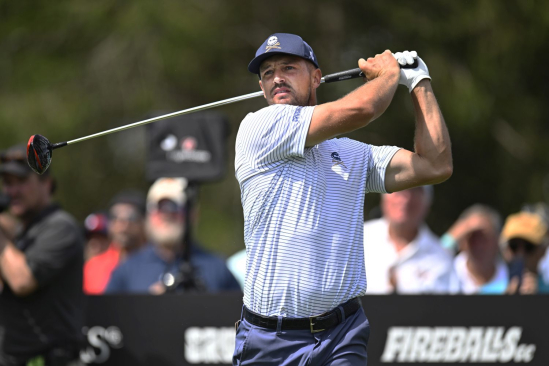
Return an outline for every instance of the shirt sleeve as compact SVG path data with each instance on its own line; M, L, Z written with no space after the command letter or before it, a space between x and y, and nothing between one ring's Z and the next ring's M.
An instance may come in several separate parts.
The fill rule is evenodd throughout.
M27 263L34 277L40 286L46 285L56 278L71 262L77 259L77 256L83 256L83 238L77 226L68 220L53 223L45 226L34 240L33 244L25 253Z
M307 107L287 105L272 105L252 114L248 115L241 125L239 132L237 147L253 169L262 171L270 169L279 163L292 157L304 157L305 144L313 112L315 107Z
M387 167L394 155L401 148L393 146L371 146L368 165L368 174L366 186L366 192L387 193L385 186L385 173Z

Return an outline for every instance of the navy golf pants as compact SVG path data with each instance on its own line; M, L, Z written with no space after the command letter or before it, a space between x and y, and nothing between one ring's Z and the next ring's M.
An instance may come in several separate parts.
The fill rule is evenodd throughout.
M361 307L359 310L335 327L316 333L312 333L308 330L290 330L278 331L255 326L242 319L237 329L235 349L233 357L233 365L276 366L367 366L367 347L370 331L369 323Z

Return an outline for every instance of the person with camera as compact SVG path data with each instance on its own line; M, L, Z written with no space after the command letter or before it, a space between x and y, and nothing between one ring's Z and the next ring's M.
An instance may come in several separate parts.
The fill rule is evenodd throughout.
M509 266L509 274L510 278L509 285L506 292L510 294L545 294L549 293L549 283L545 282L544 278L539 272L539 265L547 250L547 233L548 229L541 216L535 213L527 212L522 211L511 215L507 218L501 234L501 241L503 248L503 254Z
M52 201L56 186L54 180L48 172L41 176L31 171L26 161L26 149L23 144L9 148L1 154L0 172L3 193L9 197L9 212L21 221L22 228L12 241L0 227L0 276L3 286L0 296L0 366L40 365L51 366L63 366L76 364L82 335L84 298L82 290L82 275L84 240L81 229L73 217Z
M147 236L151 244L144 247L131 255L113 271L105 291L106 294L115 294L132 293L158 295L173 292L191 291L206 292L239 291L240 286L227 267L223 259L201 247L188 232L196 211L189 207L189 200L187 188L188 182L183 178L158 178L149 190L147 197L147 210L145 221Z

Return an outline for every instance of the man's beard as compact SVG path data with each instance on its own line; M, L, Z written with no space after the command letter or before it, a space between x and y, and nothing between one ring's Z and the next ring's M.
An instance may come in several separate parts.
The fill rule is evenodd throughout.
M151 220L147 220L146 225L146 229L148 237L154 244L159 246L171 248L179 246L183 244L183 239L185 232L184 224L180 223L173 222L167 223L163 223L163 226L161 227L156 226L149 221Z

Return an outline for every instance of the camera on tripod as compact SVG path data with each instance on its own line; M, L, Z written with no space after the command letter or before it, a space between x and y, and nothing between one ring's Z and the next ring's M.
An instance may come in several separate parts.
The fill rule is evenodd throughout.
M1 192L0 193L0 213L1 213L6 210L9 206L10 200L9 196Z
M183 239L178 273L165 273L162 278L167 293L174 293L181 290L200 292L205 291L205 286L201 278L197 274L191 260L190 246L193 240L191 214L198 201L198 190L201 183L217 181L223 178L225 174L226 160L226 139L229 133L228 122L224 115L214 112L203 112L190 115L179 116L168 121L147 125L148 149L148 160L146 171L148 180L153 181L160 178L185 178L188 183L184 189L186 198L185 235Z

